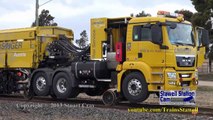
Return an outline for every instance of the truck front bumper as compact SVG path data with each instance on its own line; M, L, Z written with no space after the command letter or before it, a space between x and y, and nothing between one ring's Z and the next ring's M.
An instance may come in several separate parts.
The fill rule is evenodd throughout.
M181 90L186 89L191 90L195 90L197 89L198 81L198 74L197 69L193 71L177 71L170 69L166 69L165 72L164 76L165 80L163 90ZM172 74L174 75L171 75Z

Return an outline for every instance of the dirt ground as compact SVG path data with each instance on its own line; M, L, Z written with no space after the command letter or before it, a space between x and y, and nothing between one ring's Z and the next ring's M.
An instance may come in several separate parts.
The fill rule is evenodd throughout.
M213 83L213 73L209 74L199 74L199 80L206 81L212 81Z
M202 81L200 80L198 84L198 86L208 86L213 87L213 81Z

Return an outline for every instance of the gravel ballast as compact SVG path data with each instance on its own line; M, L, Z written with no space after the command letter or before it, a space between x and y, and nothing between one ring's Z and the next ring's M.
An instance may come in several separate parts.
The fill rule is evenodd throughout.
M132 112L128 112L128 110L124 110L101 108L97 108L93 106L95 105L83 103L79 104L72 103L74 104L54 103L42 103L22 102L18 102L4 101L0 100L0 120L26 120L30 119L31 120L131 120L129 119L136 120L143 120L147 119L152 120L177 120L182 119L187 120L196 119L200 120L201 119L209 120L211 119L213 120L213 117L205 116L196 116L188 114L162 113L154 113Z

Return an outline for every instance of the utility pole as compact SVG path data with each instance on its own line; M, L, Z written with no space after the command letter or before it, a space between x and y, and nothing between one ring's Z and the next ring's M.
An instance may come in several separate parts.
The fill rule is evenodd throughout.
M39 26L39 20L38 16L39 4L39 0L36 0L36 10L35 15L36 21L35 19L36 25L37 26Z
M39 7L40 7L52 1L53 0L50 0L40 5L39 4L39 0L36 0L36 3L35 10L36 8L35 12L36 10L35 15L35 20L36 26L39 26L39 16L38 18Z

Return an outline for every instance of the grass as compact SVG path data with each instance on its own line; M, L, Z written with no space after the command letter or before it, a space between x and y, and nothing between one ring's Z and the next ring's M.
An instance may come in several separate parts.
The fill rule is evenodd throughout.
M213 95L213 87L207 86L198 86L197 92L198 91L211 91Z

